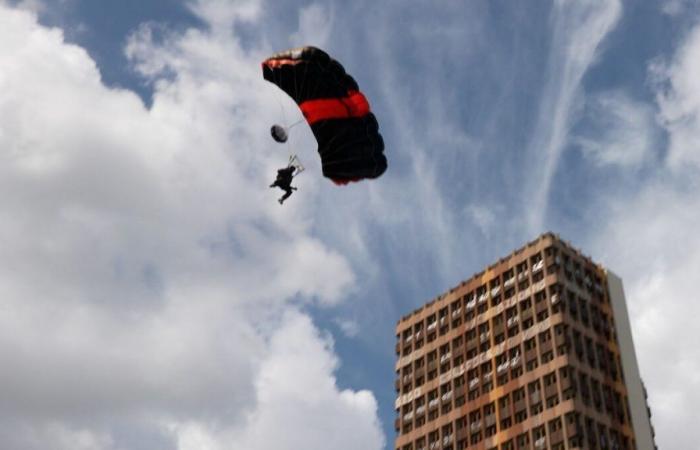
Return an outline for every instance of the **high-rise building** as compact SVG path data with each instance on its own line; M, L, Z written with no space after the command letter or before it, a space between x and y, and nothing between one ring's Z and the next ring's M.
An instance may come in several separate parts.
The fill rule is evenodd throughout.
M655 448L644 388L639 374L621 280L553 234L548 232L401 319L397 324L396 403L396 450L535 450L544 449L651 450Z

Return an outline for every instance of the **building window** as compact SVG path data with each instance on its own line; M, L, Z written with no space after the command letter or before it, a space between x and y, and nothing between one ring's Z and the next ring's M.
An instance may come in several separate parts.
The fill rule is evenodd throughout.
M509 440L501 444L500 450L514 450L513 440Z
M542 354L542 363L545 364L553 360L554 359L554 355L553 351L547 351Z

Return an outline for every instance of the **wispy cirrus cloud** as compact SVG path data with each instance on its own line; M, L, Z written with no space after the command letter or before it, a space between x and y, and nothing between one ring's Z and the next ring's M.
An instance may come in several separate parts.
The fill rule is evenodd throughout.
M622 14L622 4L619 0L573 2L562 0L555 2L551 20L552 25L551 47L548 58L547 79L540 103L536 127L528 147L528 154L532 155L534 163L530 185L526 191L528 207L528 227L532 235L539 233L545 223L552 180L556 172L561 155L568 142L568 135L573 115L579 107L582 80L588 69L595 63L600 48L605 38L614 27Z
M661 11L665 14L675 17L682 15L682 14L696 10L700 7L700 3L696 0L662 0L660 3Z
M655 151L661 141L657 127L654 107L646 103L633 100L622 92L615 91L599 93L586 101L584 114L589 122L588 131L575 134L572 139L574 144L580 148L586 158L594 164L601 166L611 165L626 169L638 169L644 165L656 160Z

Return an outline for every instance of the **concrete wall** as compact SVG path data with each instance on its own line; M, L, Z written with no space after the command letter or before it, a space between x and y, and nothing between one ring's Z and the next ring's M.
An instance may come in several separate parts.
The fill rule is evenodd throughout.
M614 314L617 336L620 348L622 367L629 397L630 412L638 450L655 450L652 428L648 412L646 399L637 361L623 287L621 279L610 271L606 271L610 297Z

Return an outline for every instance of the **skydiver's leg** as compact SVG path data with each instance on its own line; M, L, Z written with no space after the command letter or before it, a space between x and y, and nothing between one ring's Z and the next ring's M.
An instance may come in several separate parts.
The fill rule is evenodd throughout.
M286 191L285 189L285 194L278 200L280 204L281 204L288 198L292 195L292 191L291 189L287 189Z

